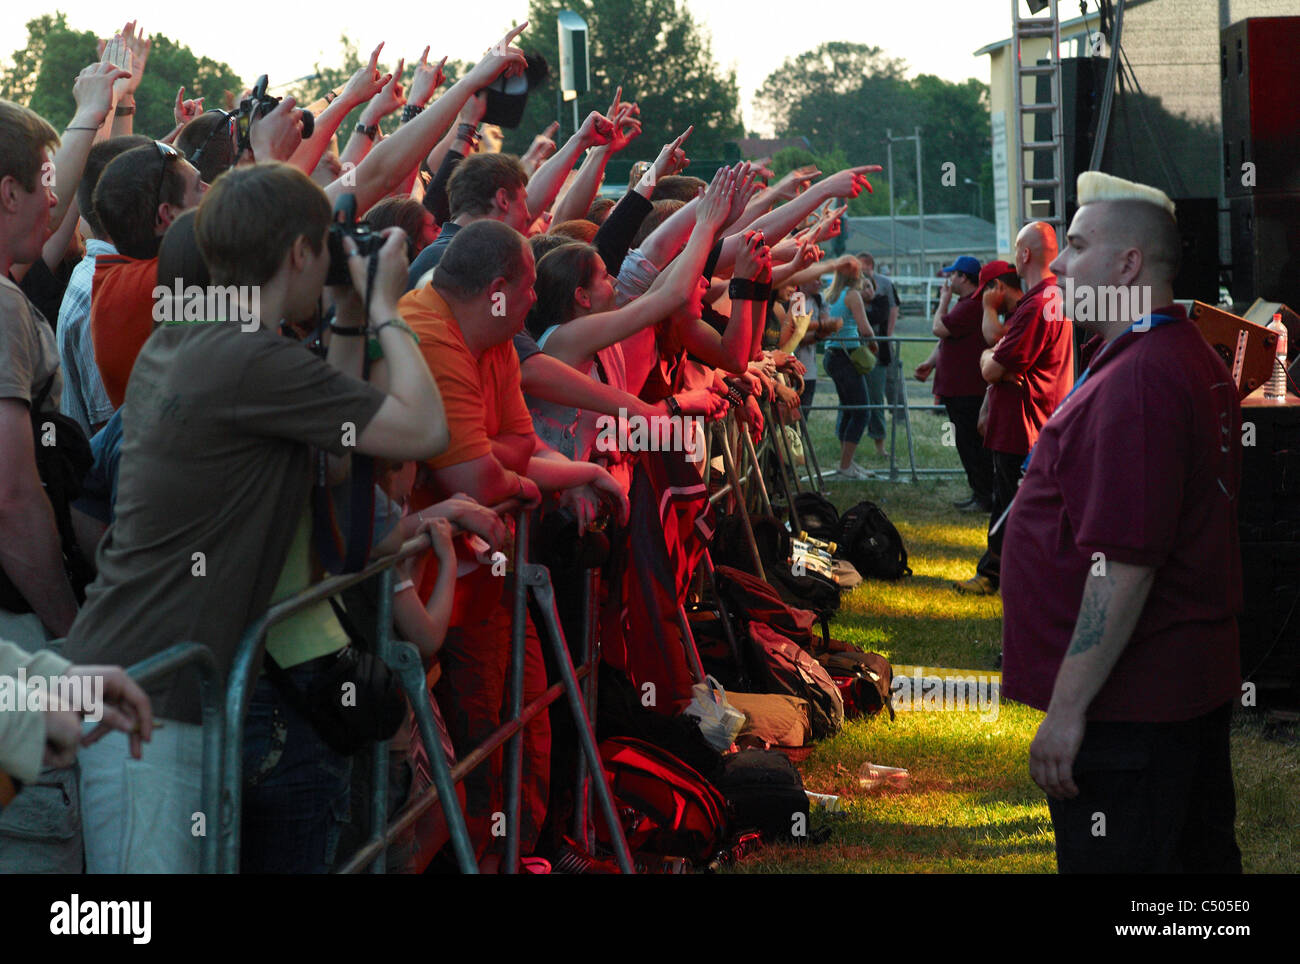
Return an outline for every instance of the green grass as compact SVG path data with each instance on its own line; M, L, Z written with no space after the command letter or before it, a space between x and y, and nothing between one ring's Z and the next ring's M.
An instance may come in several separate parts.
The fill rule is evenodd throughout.
M1028 776L1028 750L1042 713L1004 700L995 719L984 723L976 712L900 713L892 724L887 716L848 723L834 738L821 742L800 766L808 790L840 796L842 814L813 813L812 831L829 826L831 837L817 846L773 845L740 864L739 872L932 872L1049 873L1055 870L1052 827L1043 794ZM897 526L909 551L913 577L896 584L868 581L844 596L832 634L885 655L894 663L990 670L1001 644L1001 603L999 597L968 597L951 591L950 582L970 576L983 547L987 517L955 511L950 503L969 494L962 476L911 483L876 481L835 483L830 495L842 510L864 498L878 503ZM1248 873L1300 871L1300 744L1295 727L1268 727L1258 714L1238 713L1231 736L1238 814L1238 839ZM913 413L918 465L958 467L955 449L942 445L943 416ZM856 771L866 762L908 768L912 780L906 789L861 790ZM832 413L814 413L812 432L825 467L837 452ZM923 345L906 345L902 356L907 374L929 351ZM819 378L818 403L836 399L831 380ZM869 442L857 457L871 469L888 466L875 458ZM927 388L909 379L909 397L928 403Z

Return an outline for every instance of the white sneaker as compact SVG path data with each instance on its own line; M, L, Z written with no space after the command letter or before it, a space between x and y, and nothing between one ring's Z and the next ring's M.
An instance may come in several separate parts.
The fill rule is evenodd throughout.
M872 473L856 462L850 462L848 467L839 469L841 475L847 478L858 480L865 480L875 478Z

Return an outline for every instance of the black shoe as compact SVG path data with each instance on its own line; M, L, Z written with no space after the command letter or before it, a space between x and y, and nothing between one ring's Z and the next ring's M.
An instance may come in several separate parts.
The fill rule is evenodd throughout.
M972 498L965 504L959 507L960 511L967 512L977 512L983 514L991 514L992 508L991 503Z
M976 496L972 493L968 498L962 501L956 501L952 503L953 507L962 510L967 510L977 502Z

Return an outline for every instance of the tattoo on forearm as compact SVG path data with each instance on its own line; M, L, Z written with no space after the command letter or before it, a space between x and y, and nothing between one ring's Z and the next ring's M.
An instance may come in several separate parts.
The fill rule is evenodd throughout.
M1067 658L1087 651L1102 643L1105 627L1109 594L1091 592L1093 580L1098 579L1105 581L1107 577L1097 576L1090 576L1082 600L1073 638L1067 653Z

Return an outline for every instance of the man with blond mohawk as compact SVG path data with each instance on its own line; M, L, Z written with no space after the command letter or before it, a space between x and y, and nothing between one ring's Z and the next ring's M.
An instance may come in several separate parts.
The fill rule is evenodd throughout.
M1049 796L1060 872L1241 872L1229 746L1231 703L1241 695L1236 620L1241 598L1236 509L1240 463L1240 409L1230 373L1172 297L1181 249L1172 204L1162 191L1089 171L1078 178L1079 207L1053 268L1073 297L1112 307L1100 313L1063 308L1103 340L1072 392L1043 427L1006 523L1003 581L1003 695L1047 711L1030 749L1030 774Z

